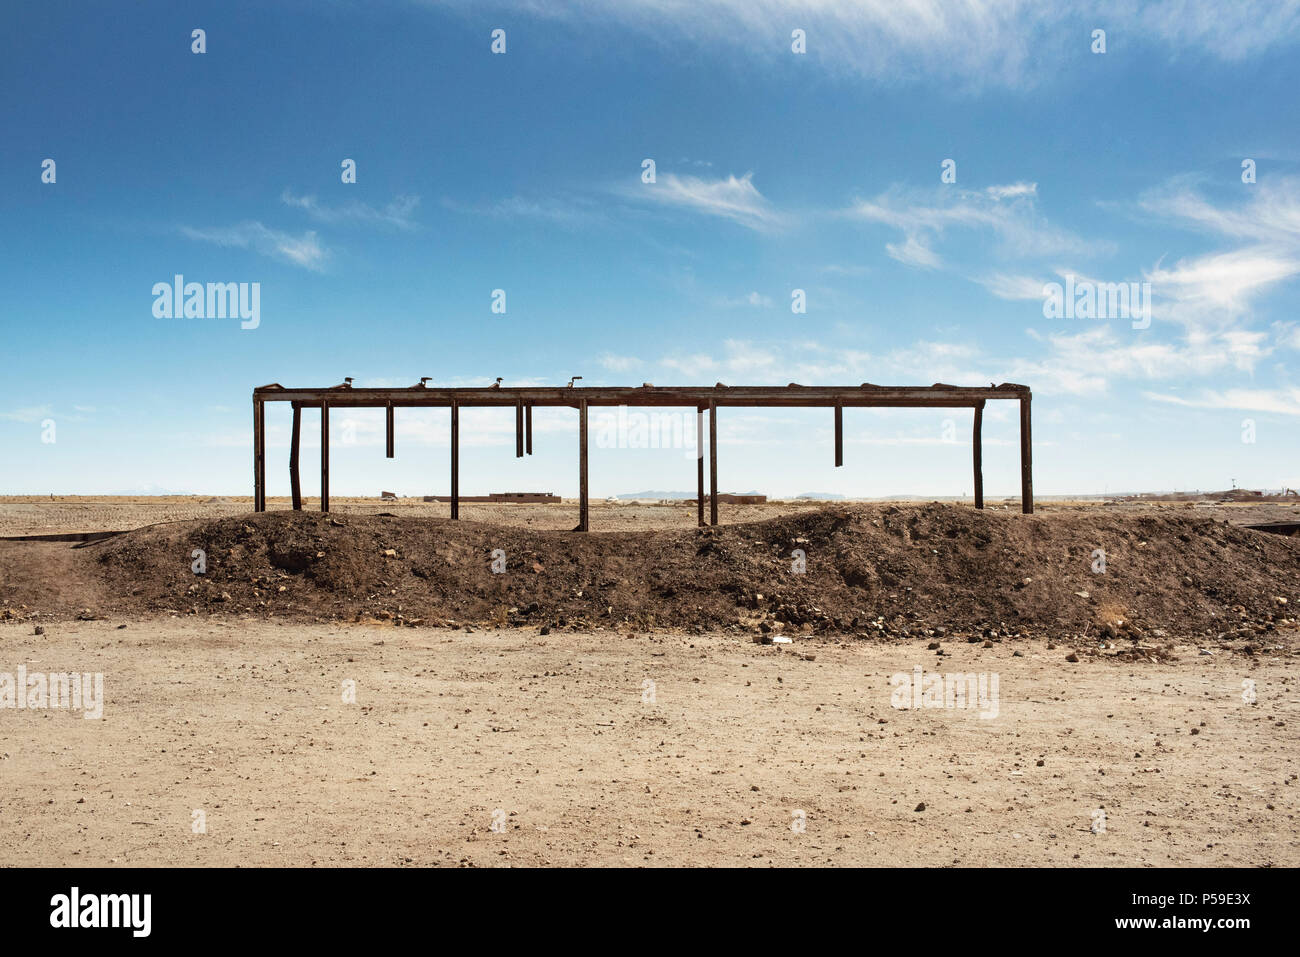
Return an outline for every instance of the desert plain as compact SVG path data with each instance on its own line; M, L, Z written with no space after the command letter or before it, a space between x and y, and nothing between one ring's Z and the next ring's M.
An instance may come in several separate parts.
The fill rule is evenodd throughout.
M332 513L251 512L248 499L171 499L0 499L0 672L102 674L102 717L88 719L74 709L0 707L0 861L26 865L739 866L1295 866L1300 863L1296 604L1300 602L1300 540L1244 527L1299 520L1295 506L1044 504L1034 517L949 503L813 503L724 506L718 528L696 529L694 505L594 504L589 536L571 534L573 506L467 505L451 524L444 504L336 499ZM961 703L899 695L921 674L996 677L996 696ZM95 541L18 540L14 537L135 530ZM205 573L192 571L191 545L206 550ZM792 548L806 551L807 572L791 572ZM490 569L496 546L508 557L504 573ZM1106 548L1109 567L1093 571L1095 548Z

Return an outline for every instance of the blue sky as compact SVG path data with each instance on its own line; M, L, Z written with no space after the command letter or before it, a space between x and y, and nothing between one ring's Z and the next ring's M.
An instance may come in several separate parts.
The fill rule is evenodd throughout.
M286 2L179 4L147 1L115 6L60 2L5 6L0 42L0 269L5 360L0 385L0 493L251 492L250 389L263 383L407 385L426 375L439 384L637 384L1027 383L1034 389L1035 489L1040 493L1300 485L1300 108L1300 4L1181 2L1083 4L685 0L550 3ZM771 493L970 495L968 411L847 411L845 468L833 469L830 411L722 412L720 485ZM447 412L398 413L397 459L385 460L380 412L333 415L333 494L446 492ZM534 457L515 460L512 411L468 412L463 422L462 491L576 490L575 412L539 409ZM592 448L592 494L694 487L690 449ZM179 274L194 282L260 282L260 321L155 317L153 285ZM1150 284L1151 320L1045 317L1043 285L1076 282ZM986 413L985 486L994 495L1017 490L1014 406ZM270 494L287 494L288 409L272 408L268 423ZM316 418L306 415L305 492L315 494ZM345 158L357 161L357 183L340 182ZM193 29L206 30L206 53L191 52ZM491 312L494 289L506 291L506 314ZM492 53L492 30L505 30L506 53ZM44 159L56 161L56 182L41 182ZM791 312L793 290L804 290L807 312ZM792 52L793 30L804 30L807 53ZM655 160L655 183L641 181L644 159ZM955 183L940 180L944 160L956 162ZM1255 161L1255 183L1243 183L1243 160Z

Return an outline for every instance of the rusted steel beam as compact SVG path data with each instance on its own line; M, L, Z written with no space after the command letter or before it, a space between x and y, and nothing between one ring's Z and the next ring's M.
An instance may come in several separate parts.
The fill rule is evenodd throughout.
M517 458L523 457L525 453L524 444L524 405L522 400L517 400L515 404L516 434L516 450L515 454Z
M973 420L972 445L973 450L974 502L976 509L984 509L982 465L982 420L984 408L984 402L975 405Z
M941 396L929 398L899 393L897 398L885 396L842 396L839 403L848 408L972 408L979 397L972 395ZM706 392L697 391L685 394L647 398L636 395L620 397L599 396L588 399L589 407L688 408L710 398ZM836 396L775 396L769 399L761 396L745 397L728 396L717 398L716 407L765 408L832 408L836 403ZM452 396L435 396L421 400L417 397L346 396L342 399L327 399L336 407L361 408L383 408L390 400L396 408L448 408L452 400ZM468 395L455 398L462 407L509 408L515 404L515 398L492 395ZM264 401L300 401L304 407L317 408L323 400L309 391L299 391L280 396L266 395ZM553 400L549 397L521 396L524 401L540 407L576 408L579 400L575 397ZM986 399L1018 399L1017 395L986 396Z
M585 532L589 530L588 473L588 407L585 399L580 401L579 408L579 466L580 472L579 495L579 524L575 530Z
M330 404L328 400L321 405L321 502L320 511L329 512L329 414Z
M902 387L869 386L791 387L748 386L732 387L560 387L429 389L289 389L267 386L256 389L253 395L266 401L297 401L312 407L325 400L336 406L361 407L381 407L390 401L396 406L419 407L449 406L453 400L462 406L509 406L521 401L532 405L573 407L581 400L592 406L680 407L711 403L716 406L769 407L832 407L838 403L846 407L971 407L978 401L993 399L1017 399L1029 392L1028 387L1014 383L991 387L952 387L948 386Z
M254 483L254 512L264 511L266 507L265 460L265 411L263 402L255 398L253 404Z
M1020 429L1022 513L1031 515L1034 510L1032 472L1031 413L1031 394L1027 391L1020 397Z
M300 476L300 454L301 420L302 410L300 404L294 403L292 410L292 421L291 444L289 463L289 471L291 487L292 509L298 511L302 509L301 485Z
M459 405L453 400L450 409L450 516L453 520L458 519L459 493L458 471L459 461Z
M525 404L525 442L526 454L530 456L533 454L533 444L532 440L533 436L532 425L532 403Z
M834 411L835 467L843 467L843 410L842 403L837 402Z
M385 406L386 412L386 458L394 458L395 451L394 448L394 410L392 402L388 401Z
M718 522L718 495L716 407L712 399L709 404L709 436L710 458L710 524L716 526Z
M705 526L704 509L704 440L704 408L697 406L697 430L696 434L697 448L697 525L701 527Z

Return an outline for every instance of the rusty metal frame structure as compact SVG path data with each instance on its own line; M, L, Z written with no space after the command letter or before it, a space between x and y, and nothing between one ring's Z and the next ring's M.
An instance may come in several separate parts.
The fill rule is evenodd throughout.
M843 466L843 409L864 407L925 408L971 408L974 412L972 437L975 508L984 508L982 465L982 423L984 407L988 400L1015 400L1019 402L1022 512L1033 513L1031 421L1031 389L1011 382L989 387L959 387L940 383L922 387L863 385L859 386L727 386L720 383L712 387L620 387L430 388L421 384L407 388L352 388L350 384L326 388L289 389L274 383L253 390L254 509L266 510L265 403L290 402L293 415L289 468L293 509L302 509L299 463L302 408L319 408L321 413L321 511L329 511L329 413L332 408L383 408L386 412L386 457L394 458L394 409L447 407L450 412L450 518L459 518L459 410L470 407L514 407L516 423L516 457L532 454L532 408L537 407L577 408L579 416L579 522L574 531L589 531L588 474L588 407L694 407L697 412L697 523L705 526L705 472L703 442L703 415L708 412L710 508L708 524L718 524L717 413L722 407L769 408L830 408L834 411L835 466Z

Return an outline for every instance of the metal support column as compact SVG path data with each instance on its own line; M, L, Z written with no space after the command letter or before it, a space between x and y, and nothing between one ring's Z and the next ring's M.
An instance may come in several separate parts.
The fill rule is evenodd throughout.
M291 487L292 509L299 512L302 508L300 469L301 406L298 402L293 402L292 407L292 421L291 444L289 463L289 471Z
M588 473L588 408L586 399L581 399L579 406L579 466L580 470L579 503L580 516L577 531L585 532L589 530Z
M253 405L254 435L254 512L266 511L265 431L265 417L264 402L254 399Z
M704 475L704 445L705 439L704 428L704 406L697 406L697 429L696 433L697 449L697 525L701 527L705 526L704 507L705 488Z
M837 402L834 409L835 467L843 467L843 409L841 404Z
M1020 406L1021 479L1022 499L1022 513L1031 515L1034 510L1032 472L1031 415L1031 395L1027 392L1019 398Z
M515 454L517 458L523 457L525 453L524 430L524 406L522 400L518 400L515 407L516 431L516 449Z
M456 401L452 400L450 407L450 517L454 520L459 518L459 486L458 477L459 455L459 407Z
M321 512L329 512L329 401L322 401L321 408Z
M710 524L716 526L718 522L718 491L717 468L717 441L716 402L711 399L709 403L710 486Z

